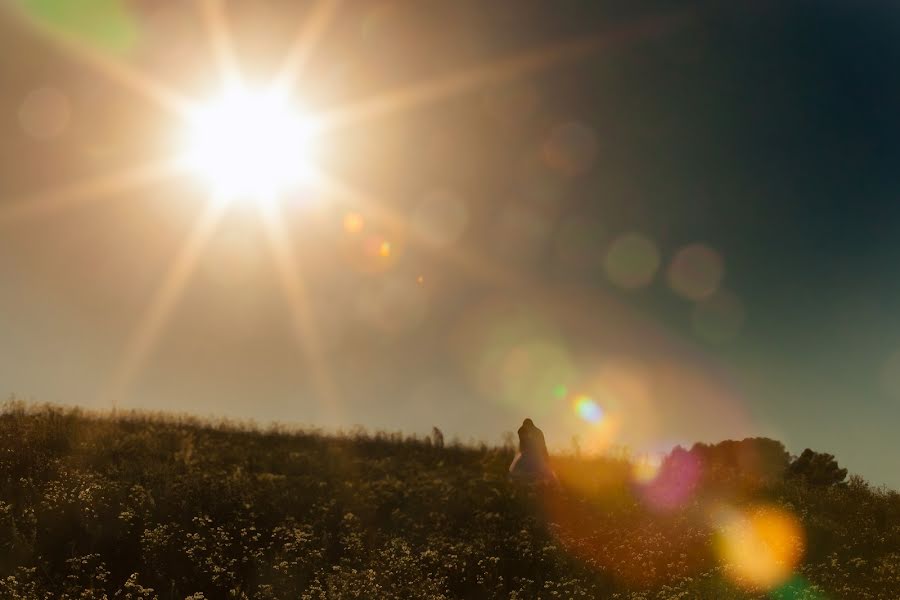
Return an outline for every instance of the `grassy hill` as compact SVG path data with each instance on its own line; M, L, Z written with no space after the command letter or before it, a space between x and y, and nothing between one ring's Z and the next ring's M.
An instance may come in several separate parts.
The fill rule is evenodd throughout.
M511 448L437 447L431 441L384 434L331 437L312 432L272 431L172 417L130 414L113 418L59 409L8 404L0 415L0 598L757 598L900 598L900 495L872 488L856 477L845 485L814 485L802 479L764 478L719 470L691 478L701 462L667 470L622 460L555 457L560 486L538 486L508 481L506 470L512 456Z

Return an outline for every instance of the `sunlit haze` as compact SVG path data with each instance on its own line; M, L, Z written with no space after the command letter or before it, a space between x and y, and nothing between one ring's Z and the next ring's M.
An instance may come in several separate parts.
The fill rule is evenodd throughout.
M199 0L187 3L105 0L79 11L73 2L14 0L0 9L0 394L106 410L160 410L343 430L360 427L425 435L438 426L449 440L500 442L529 416L542 429L552 452L641 455L637 479L653 481L663 454L675 446L756 436L777 438L795 456L808 447L837 455L841 465L877 484L900 485L900 288L896 269L900 256L900 48L896 5L885 3L726 2L316 2ZM781 520L729 513L729 533L787 528ZM771 577L769 566L747 564L745 577Z

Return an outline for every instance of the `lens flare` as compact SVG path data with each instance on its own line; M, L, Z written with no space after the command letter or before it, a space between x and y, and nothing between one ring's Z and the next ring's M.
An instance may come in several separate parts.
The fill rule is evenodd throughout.
M18 4L30 19L55 33L65 35L104 51L124 52L134 47L141 37L141 31L132 4L124 0L94 0L90 3L70 2L62 2L54 0L20 0Z
M686 299L696 301L709 297L718 289L724 274L724 262L720 254L711 248L703 244L695 243L684 247L675 255L669 267L667 275L670 286L675 293Z
M719 526L716 549L730 577L738 583L756 589L770 590L785 583L790 579L804 552L805 541L802 527L793 515L781 508L773 506L759 506L745 511L721 510L713 517Z
M353 216L345 220L344 229L348 234L341 241L341 249L344 262L353 270L363 273L383 273L393 268L404 252L405 241L402 237L402 231L384 227L376 221L357 221Z
M365 223L363 218L360 214L351 212L346 214L343 219L343 225L344 229L347 233L354 234L361 232L363 230Z
M573 402L573 408L578 416L585 421L592 423L598 423L603 419L604 413L603 409L599 406L595 400L585 395L581 394L576 397Z
M614 241L605 258L604 265L607 275L612 283L624 289L635 289L647 286L652 282L660 265L660 256L656 246L651 240L637 233L629 233L621 236Z
M660 472L662 464L662 460L660 456L654 455L646 455L638 458L632 463L631 470L632 479L637 483L642 484L647 484L656 479Z
M657 474L643 486L639 488L639 492L645 504L652 510L659 512L668 512L673 511L686 505L692 500L699 484L702 471L701 461L692 453L676 448L661 464Z
M561 400L567 398L566 382L578 381L577 368L563 337L553 325L532 308L518 302L497 299L469 312L460 323L453 338L454 350L473 387L485 397L493 398L537 419L561 409ZM568 416L570 407L563 405L563 410Z
M573 368L568 353L564 347L549 339L532 338L517 343L503 354L497 374L499 386L504 396L510 403L524 406L535 415L544 415L553 405L555 382L563 378L571 377Z

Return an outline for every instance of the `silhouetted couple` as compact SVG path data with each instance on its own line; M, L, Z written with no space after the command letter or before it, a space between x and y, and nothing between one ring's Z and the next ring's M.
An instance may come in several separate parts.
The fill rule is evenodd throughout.
M526 418L518 430L519 442L519 451L513 460L509 468L510 476L515 478L536 481L556 481L556 477L549 464L549 457L543 432L535 426L531 418Z

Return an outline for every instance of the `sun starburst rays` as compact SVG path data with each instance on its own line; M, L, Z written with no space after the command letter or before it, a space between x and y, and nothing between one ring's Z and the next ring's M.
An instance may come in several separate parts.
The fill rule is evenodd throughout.
M276 77L274 85L278 89L289 91L295 82L301 75L316 46L327 30L338 8L339 0L318 0L307 19L295 38L284 59Z
M278 203L270 202L265 204L262 213L272 257L291 318L291 329L308 363L315 392L324 403L333 421L339 408L339 400L338 392L323 353L308 293L300 271L300 264L295 255Z
M201 255L208 242L213 235L224 213L226 204L218 202L210 202L198 220L164 276L163 280L127 342L119 364L110 381L106 394L113 407L117 407L122 398L126 395L129 387L151 353L164 330L171 315L189 282Z
M43 23L29 19L13 6L7 5L4 10L23 25L27 29L57 49L68 58L86 66L132 92L139 98L150 102L163 109L178 115L185 115L190 107L190 100L184 95L140 70L73 37L52 29Z
M239 65L223 0L198 0L200 10L214 60L220 75L226 85L234 85L240 82L241 77Z
M0 206L0 227L55 216L63 212L86 204L108 199L113 195L137 189L178 174L179 168L175 161L167 159L130 166L112 173L44 191L20 200L7 201Z
M336 106L316 116L316 135L442 101L447 98L476 90L487 84L519 78L670 31L683 22L686 13L680 12L522 53L383 92L343 106ZM115 406L127 396L127 391L152 353L193 274L195 267L229 205L217 191L176 256L127 342L121 360L110 381L106 395ZM258 202L277 274L290 314L292 330L310 369L316 392L332 411L337 410L338 394L319 340L309 294L278 204L271 198L279 189L247 190L264 196L270 201ZM138 166L39 194L25 200L0 206L0 225L58 215L65 209L138 187L184 170L183 161L170 159ZM169 111L189 124L199 104L135 67L66 36L23 18L25 26L76 60L147 101ZM319 0L312 8L285 55L270 88L287 96L301 76L337 13L339 0ZM198 0L211 54L224 87L240 86L241 71L224 0ZM368 200L368 195L311 164L305 166L304 184L355 205L365 204L370 213L387 223L402 224L404 218L390 209L389 204ZM470 250L445 248L440 256L472 278L500 286L519 287L529 284L525 277Z
M607 31L522 52L506 58L463 69L396 89L391 89L349 105L337 107L320 115L323 129L335 129L378 118L406 110L411 110L478 89L487 84L512 80L585 58L604 50L612 50L652 38L672 30L684 23L688 13L684 10L643 20Z

